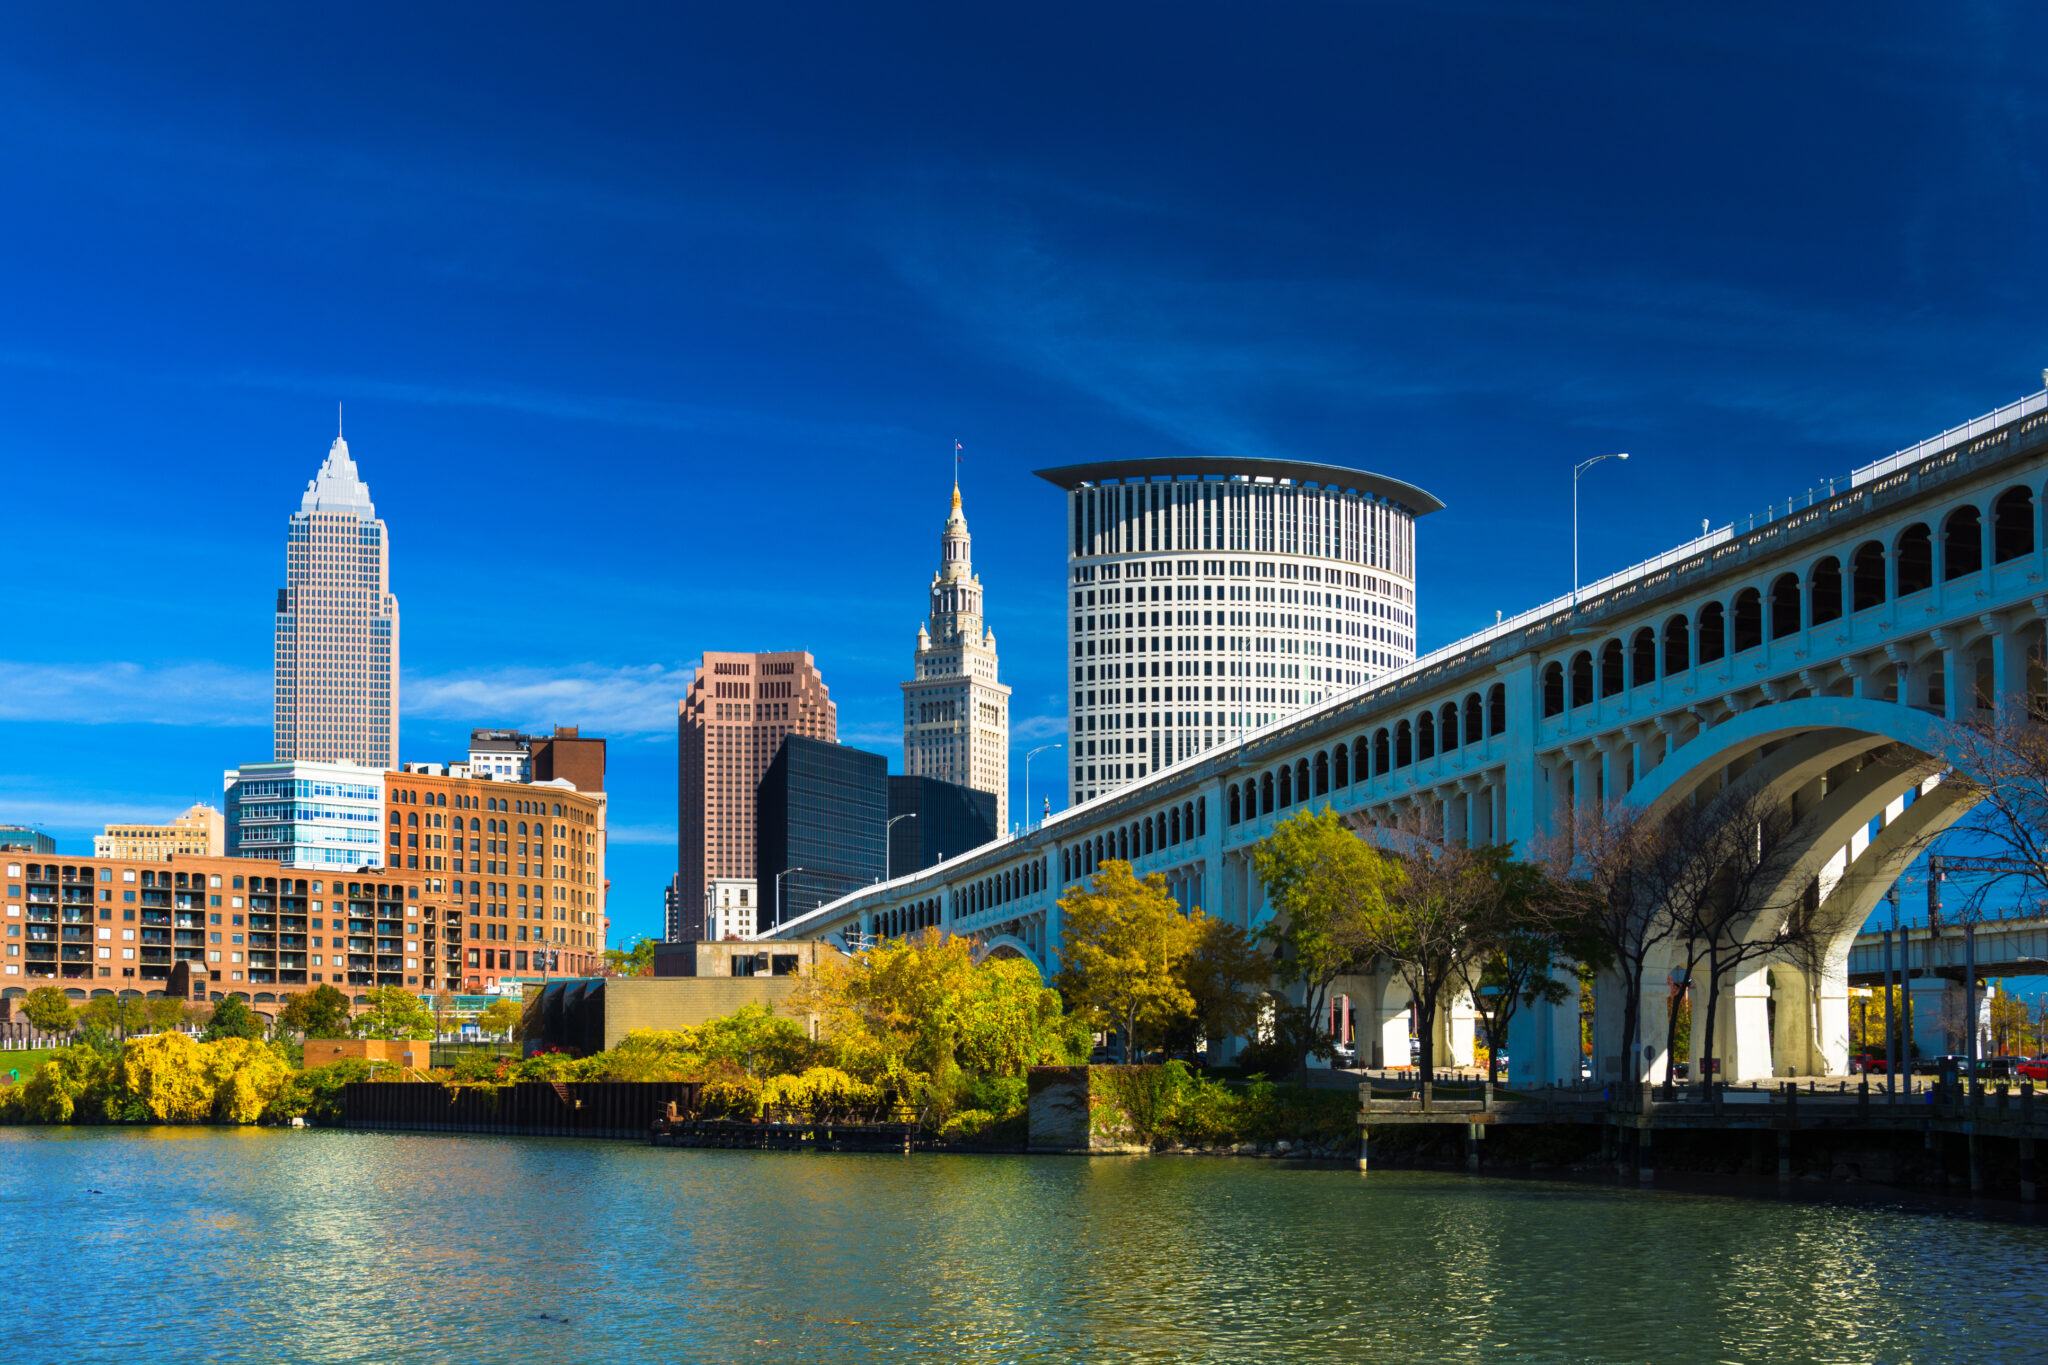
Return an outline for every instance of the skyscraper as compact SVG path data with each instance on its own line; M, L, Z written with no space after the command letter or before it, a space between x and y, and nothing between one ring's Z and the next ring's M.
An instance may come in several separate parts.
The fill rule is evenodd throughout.
M1069 799L1090 800L1415 660L1415 520L1443 506L1432 494L1399 479L1346 467L1282 459L1196 457L1107 461L1038 471L1068 493L1069 613Z
M713 879L756 877L758 858L756 790L785 738L793 734L836 743L836 709L812 655L801 651L774 653L706 653L686 697L679 704L679 858L676 894L668 898L668 940L694 940L702 937L706 889Z
M904 774L933 778L995 795L998 834L1008 829L1007 808L1010 687L999 682L996 639L983 620L982 584L971 568L971 540L956 480L941 540L941 564L930 585L929 620L918 630L913 679L902 684L904 703Z
M278 591L274 639L274 759L279 760L351 761L387 770L398 766L398 604L389 587L389 536L339 432L315 478L307 485L299 511L290 518L286 586Z

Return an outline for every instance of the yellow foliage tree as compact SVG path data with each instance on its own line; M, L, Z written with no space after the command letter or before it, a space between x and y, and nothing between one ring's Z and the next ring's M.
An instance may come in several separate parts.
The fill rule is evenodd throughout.
M1075 886L1057 901L1062 915L1062 969L1057 982L1070 1006L1100 1027L1121 1030L1125 1061L1133 1060L1138 1039L1156 1035L1193 1012L1196 1004L1183 979L1182 966L1197 945L1197 928L1168 893L1164 877L1155 873L1139 881L1128 862L1111 859L1102 863L1089 886Z
M872 1109L883 1098L879 1087L865 1083L835 1067L812 1067L798 1076L774 1076L763 1085L760 1095L761 1105L801 1109L814 1118L848 1117Z
M213 1117L221 1123L254 1124L291 1082L293 1072L288 1062L275 1048L266 1043L231 1037L200 1044L206 1073L215 1090Z
M212 1116L216 1088L207 1064L204 1045L184 1033L161 1033L130 1040L121 1051L122 1080L129 1092L139 1099L148 1115L161 1123L203 1122Z

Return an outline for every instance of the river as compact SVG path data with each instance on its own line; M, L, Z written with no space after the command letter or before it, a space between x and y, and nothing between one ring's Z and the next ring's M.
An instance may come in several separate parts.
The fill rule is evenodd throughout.
M1274 1359L1824 1360L2037 1358L2048 1323L2048 1227L1953 1211L1651 1191L1549 1181L1291 1167L1246 1160L813 1155L654 1149L626 1143L320 1131L0 1128L0 1230L9 1253L10 1355L19 1360L646 1361Z

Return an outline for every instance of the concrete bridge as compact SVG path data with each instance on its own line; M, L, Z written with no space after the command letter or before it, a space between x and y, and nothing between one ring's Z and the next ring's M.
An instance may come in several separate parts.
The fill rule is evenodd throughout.
M1112 857L1164 876L1181 902L1253 930L1271 917L1249 850L1296 809L1329 807L1377 828L1440 827L1450 838L1530 848L1569 829L1575 814L1622 803L1653 809L1738 779L1790 804L1804 852L1791 890L1843 930L1813 960L1754 962L1724 988L1715 1051L1730 1078L1842 1073L1848 1064L1848 968L1857 929L1928 838L1964 814L1962 787L1938 778L1946 725L2021 692L2043 692L2043 620L2048 608L2042 503L2048 476L2048 391L1861 468L1826 491L1720 530L1426 655L1405 668L1048 820L1041 827L843 898L778 928L769 936L856 939L940 927L1055 968L1061 931L1056 896ZM1571 1004L1522 1010L1510 1041L1511 1075L1520 1084L1577 1077L1579 1014ZM1409 1001L1399 983L1384 974L1340 982L1359 1023L1361 1061L1406 1062ZM1668 1062L1656 1027L1636 1058L1622 1058L1619 986L1598 982L1594 1044L1601 1075L1663 1078ZM1643 1018L1662 1019L1673 963L1654 960L1645 976ZM1468 1008L1442 1024L1452 1061L1469 1033Z
M1901 926L1892 944L1891 962L1905 981L1913 1043L1923 1057L1964 1052L1967 1044L1969 1006L1965 980L2048 975L2048 915L2007 911L1968 920ZM1851 984L1881 988L1887 963L1882 929L1859 933L1850 950L1845 971ZM1977 995L1980 1037L1986 1028L1984 992ZM1989 1039L1979 1053L1988 1055Z

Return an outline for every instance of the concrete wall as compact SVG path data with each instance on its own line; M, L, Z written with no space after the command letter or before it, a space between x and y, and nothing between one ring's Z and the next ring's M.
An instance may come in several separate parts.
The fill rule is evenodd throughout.
M603 1048L611 1049L630 1031L639 1029L670 1030L692 1027L732 1014L746 1005L766 1005L780 1014L787 1012L782 1007L803 979L798 977L704 977L616 978L604 982Z

